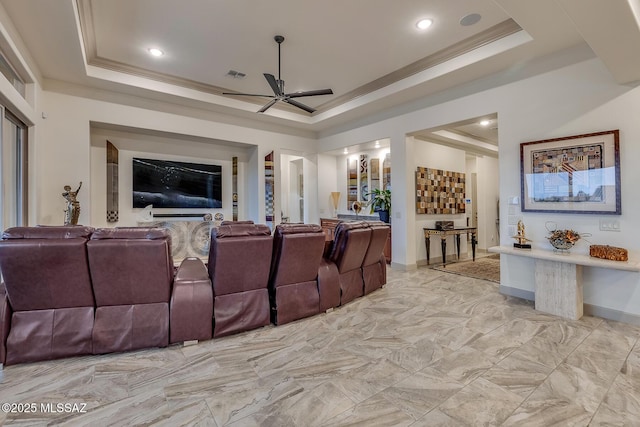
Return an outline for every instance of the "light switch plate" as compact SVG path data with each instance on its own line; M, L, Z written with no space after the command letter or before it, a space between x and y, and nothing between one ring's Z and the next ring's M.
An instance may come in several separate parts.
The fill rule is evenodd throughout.
M599 224L599 229L602 231L612 231L619 232L621 231L619 221L614 219L600 219Z

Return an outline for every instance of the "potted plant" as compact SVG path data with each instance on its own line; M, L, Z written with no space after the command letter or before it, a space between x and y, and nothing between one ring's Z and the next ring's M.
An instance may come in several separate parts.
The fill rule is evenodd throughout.
M366 195L371 197L369 203L370 209L370 213L374 213L376 210L379 214L380 220L384 222L389 223L389 213L391 209L391 191L387 189L383 190L379 189L375 189Z

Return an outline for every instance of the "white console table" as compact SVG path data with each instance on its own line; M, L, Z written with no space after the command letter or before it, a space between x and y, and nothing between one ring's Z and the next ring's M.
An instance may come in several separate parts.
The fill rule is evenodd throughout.
M590 257L589 255L568 253L556 253L551 250L531 249L519 249L507 246L496 246L488 249L488 251L498 253L531 258L535 259L535 309L551 314L575 320L580 319L583 315L583 295L582 266L614 269L636 272L640 272L640 262L632 260L626 261L614 261Z

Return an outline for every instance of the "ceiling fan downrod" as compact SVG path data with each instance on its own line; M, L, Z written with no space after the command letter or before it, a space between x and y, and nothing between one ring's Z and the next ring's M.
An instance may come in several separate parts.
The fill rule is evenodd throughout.
M280 88L280 93L284 94L284 82L281 78L281 45L285 38L284 37L280 35L275 35L274 39L278 44L278 80L277 80L279 89Z

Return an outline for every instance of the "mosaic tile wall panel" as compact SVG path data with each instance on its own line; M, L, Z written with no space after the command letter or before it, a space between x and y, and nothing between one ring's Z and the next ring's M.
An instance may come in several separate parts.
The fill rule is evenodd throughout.
M368 201L368 197L367 194L369 193L368 180L368 168L367 155L363 154L360 157L360 201Z
M379 167L380 161L376 158L370 160L370 168L371 180L370 191L374 191L376 189L380 189L380 172Z
M357 159L353 159L347 158L347 186L348 190L347 199L347 209L352 211L352 203L358 200L358 185L357 181L358 165Z
M385 158L383 162L383 189L388 190L386 189L391 190L391 164L390 153L386 153Z
M118 222L119 216L119 207L118 202L119 198L118 183L118 169L119 165L118 158L118 149L113 144L106 140L107 179L106 182L106 206L107 210L106 214L107 218L106 217L108 223Z
M465 212L465 174L460 172L454 172L435 169L418 167L416 173L416 213L421 214L459 214Z
M232 217L233 221L238 221L238 157L233 156L232 159Z
M272 150L265 158L265 205L266 225L270 227L273 231L274 213L274 160L273 162L274 155Z

